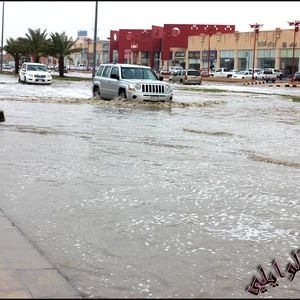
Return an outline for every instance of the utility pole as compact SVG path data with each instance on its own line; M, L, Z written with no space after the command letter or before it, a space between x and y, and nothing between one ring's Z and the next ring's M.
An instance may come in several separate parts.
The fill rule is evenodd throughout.
M2 16L2 29L1 44L1 65L0 69L2 73L3 63L3 43L4 27L4 2L3 0Z
M94 41L93 58L93 64L92 77L93 79L95 75L96 61L96 51L97 35L97 24L98 8L98 1L96 1L95 16L94 37Z
M297 20L293 22L288 22L290 26L295 26L294 31L294 39L293 46L292 63L292 67L291 82L294 82L294 61L295 51L295 47L296 43L295 45L296 32L300 31L299 30L299 28L300 22Z
M253 55L252 72L252 80L254 80L254 75L255 59L256 43L257 43L256 39L258 38L259 28L260 28L264 25L262 24L254 23L256 24L250 24L250 27L253 28L254 28L254 48Z

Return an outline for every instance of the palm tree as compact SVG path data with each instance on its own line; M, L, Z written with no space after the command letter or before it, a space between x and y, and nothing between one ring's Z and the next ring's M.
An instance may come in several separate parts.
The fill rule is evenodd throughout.
M69 61L70 60L72 61L70 54L78 52L82 52L83 48L75 47L73 48L74 44L75 45L79 38L78 38L74 41L65 34L65 32L64 32L60 34L56 32L57 33L50 33L51 38L52 40L52 44L50 48L51 49L50 54L52 56L58 58L59 68L59 76L62 77L64 76L64 58L67 57Z
M14 57L15 63L15 74L18 74L19 72L19 66L20 58L23 56L28 56L30 53L27 43L25 38L20 37L16 39L10 38L6 40L6 44L3 48L6 52Z
M41 28L34 30L28 28L28 30L29 34L24 34L27 38L26 43L32 56L35 63L39 63L40 58L43 57L47 57L49 53L50 41L50 39L47 39L47 34L45 29L42 33L40 29Z

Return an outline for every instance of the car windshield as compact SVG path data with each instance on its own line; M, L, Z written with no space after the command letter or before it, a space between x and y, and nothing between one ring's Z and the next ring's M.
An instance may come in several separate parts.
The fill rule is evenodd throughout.
M48 72L48 70L46 66L42 65L28 65L27 70L30 71L43 71Z
M243 75L247 72L245 71L240 71L235 74L238 74Z
M130 67L122 67L121 70L121 75L123 79L139 79L152 80L156 80L158 79L156 74L155 73L152 69L145 68L141 68L135 67L134 68Z

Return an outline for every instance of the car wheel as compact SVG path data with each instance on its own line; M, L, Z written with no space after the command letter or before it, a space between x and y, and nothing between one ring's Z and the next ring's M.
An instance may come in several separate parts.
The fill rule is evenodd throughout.
M28 83L26 81L26 76L24 76L24 79L23 84L24 84Z
M180 83L182 84L183 83L183 79L180 79Z
M128 99L126 97L126 93L124 89L121 89L119 92L119 99Z
M94 97L99 98L101 97L100 92L100 90L98 86L95 86L94 88L93 95Z
M18 79L18 83L21 83L21 79L19 75Z

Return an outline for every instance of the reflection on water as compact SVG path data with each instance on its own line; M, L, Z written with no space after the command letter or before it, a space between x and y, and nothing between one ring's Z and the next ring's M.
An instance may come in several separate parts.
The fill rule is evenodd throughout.
M300 187L299 159L300 105L278 97L264 95L258 96L233 94L222 96L178 93L173 104L147 104L94 100L90 98L63 97L37 101L1 100L1 107L6 113L7 121L1 124L1 158L0 187L3 192L0 201L0 207L85 298L250 298L247 289L261 264L269 270L273 259L284 265L293 250L299 249L299 219L296 212L299 207ZM296 298L300 293L296 275L295 280L268 290L267 298Z

